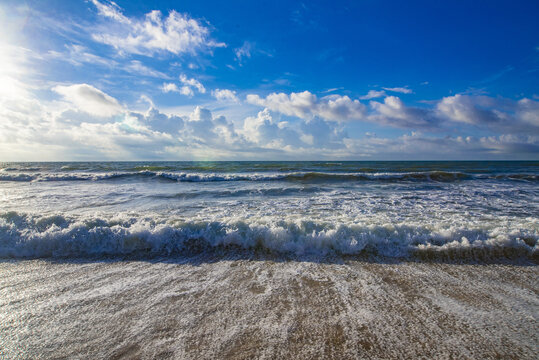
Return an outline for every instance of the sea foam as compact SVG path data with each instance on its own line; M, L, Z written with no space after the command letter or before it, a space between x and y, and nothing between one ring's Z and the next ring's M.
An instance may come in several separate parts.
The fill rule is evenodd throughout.
M188 221L171 218L145 216L135 217L124 214L109 219L100 217L80 217L56 215L43 216L8 212L0 215L0 257L24 258L97 256L104 255L152 254L157 255L186 254L195 251L211 251L217 248L238 247L243 249L297 255L311 254L316 255L341 254L351 255L365 253L395 257L428 256L448 256L459 259L518 256L536 258L538 253L538 232L515 229L492 228L488 230L469 228L433 228L389 223L384 225L322 222L316 222L306 219L284 220L252 219L248 221L231 218L218 221Z
M316 181L320 182L327 181L409 181L427 181L446 182L466 180L502 180L539 181L539 176L535 174L522 173L512 174L474 174L459 172L433 171L423 172L377 172L373 173L365 172L336 173L328 172L288 172L230 173L174 172L151 171L138 171L134 172L94 172L58 173L52 172L42 173L38 172L32 173L26 172L12 173L6 172L0 173L0 181L19 181L23 182L40 181L95 181L136 178L142 179L167 180L179 182L211 182L234 181Z

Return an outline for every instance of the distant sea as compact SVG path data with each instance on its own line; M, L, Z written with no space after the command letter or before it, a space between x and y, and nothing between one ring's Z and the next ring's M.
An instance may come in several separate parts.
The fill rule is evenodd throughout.
M503 358L536 359L539 342L539 269L539 162L507 162L76 162L0 163L0 358L13 359L176 359L227 358L234 359L315 358L356 359L445 358Z

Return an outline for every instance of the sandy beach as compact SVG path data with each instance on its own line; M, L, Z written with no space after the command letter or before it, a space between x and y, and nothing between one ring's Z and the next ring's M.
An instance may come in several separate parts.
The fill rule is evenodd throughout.
M31 260L3 261L0 265L0 354L6 358L32 359L89 358L132 359L175 358L196 359L207 358L261 359L282 358L315 359L403 358L532 359L536 357L539 343L539 294L537 266L529 261L501 264L462 264L404 261L380 258L317 258L287 259L241 252L232 254L202 254L178 258L86 260Z

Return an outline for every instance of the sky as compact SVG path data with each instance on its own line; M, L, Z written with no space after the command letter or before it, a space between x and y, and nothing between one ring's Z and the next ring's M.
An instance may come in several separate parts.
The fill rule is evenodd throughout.
M51 0L46 1L0 0L0 161L147 160L539 160L539 2L535 1L320 1L229 1Z

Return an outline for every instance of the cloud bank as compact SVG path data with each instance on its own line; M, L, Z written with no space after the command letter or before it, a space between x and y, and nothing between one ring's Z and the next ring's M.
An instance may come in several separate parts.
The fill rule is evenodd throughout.
M247 95L246 102L258 106L267 108L272 111L306 120L317 118L344 123L349 122L368 122L384 126L420 131L441 132L464 126L472 126L479 129L516 134L524 133L537 135L539 131L539 102L534 100L525 98L518 100L496 97L463 95L459 94L443 98L435 103L435 107L425 106L407 106L398 96L388 96L382 91L370 90L367 95L362 96L358 99L352 99L348 96L332 95L320 98L308 91L297 93L272 93L264 97L254 94ZM380 101L371 100L368 107L359 101L378 98L385 97Z
M388 96L383 102L371 101L368 107L345 96L317 97L310 92L270 95L266 97L248 97L248 101L262 108L256 115L238 119L229 119L201 106L194 106L189 113L164 113L152 105L147 111L136 111L121 105L117 99L89 84L56 85L52 89L59 99L48 102L39 101L32 97L0 100L0 153L8 157L1 160L85 160L108 159L112 160L157 159L183 160L196 159L224 160L229 159L382 159L451 159L466 158L472 153L476 159L536 158L539 153L538 102L530 99L515 101L509 99L474 97L460 95L444 98L429 108L406 107L399 98ZM420 129L444 126L443 121L449 123L509 129L504 134L488 136L440 136ZM406 128L408 132L396 137L381 137L369 132L350 137L347 128L350 120L377 122L382 125ZM509 132L510 124L518 124ZM295 116L296 120L282 117Z

